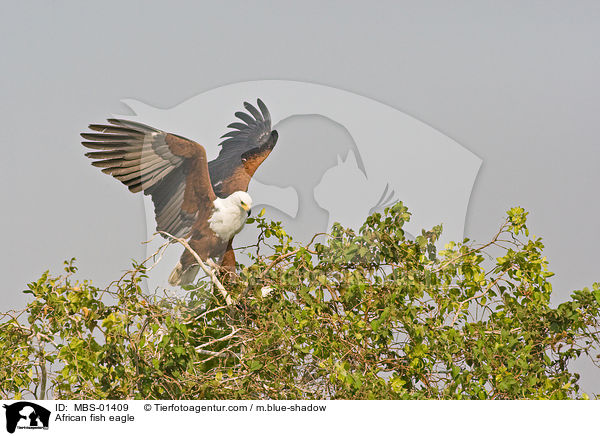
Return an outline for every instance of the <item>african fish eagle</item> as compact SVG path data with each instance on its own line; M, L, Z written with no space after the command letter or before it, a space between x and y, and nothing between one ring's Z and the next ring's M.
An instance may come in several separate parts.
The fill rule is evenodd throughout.
M96 133L81 133L85 147L101 151L87 152L86 156L93 159L93 165L127 185L130 191L151 195L154 206L158 231L167 233L176 237L189 239L189 245L203 260L214 259L229 271L235 271L235 258L232 246L233 237L242 229L250 212L252 201L246 191L251 178L259 166L273 150L278 138L277 130L271 131L271 117L265 104L258 98L257 103L258 108L244 101L247 112L236 112L235 116L241 120L228 125L231 130L222 136L221 149L216 159L208 162L204 147L194 141L137 122L119 119L108 119L108 125L92 124L88 127ZM198 271L197 261L189 251L185 250L169 278L169 284L182 285L192 282Z

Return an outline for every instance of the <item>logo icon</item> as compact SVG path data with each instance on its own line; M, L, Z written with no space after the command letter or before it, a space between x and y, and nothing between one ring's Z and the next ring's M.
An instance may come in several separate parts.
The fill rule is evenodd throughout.
M48 429L51 412L43 407L31 402L22 401L8 405L4 405L6 417L6 428L9 433L14 433L17 428L22 429Z

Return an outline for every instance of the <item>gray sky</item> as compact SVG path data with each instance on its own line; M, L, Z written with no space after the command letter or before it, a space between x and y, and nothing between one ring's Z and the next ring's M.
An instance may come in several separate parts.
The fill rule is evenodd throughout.
M108 1L92 4L70 1L4 3L0 4L1 100L0 224L4 230L1 270L4 284L0 310L20 307L25 300L20 291L47 268L58 272L64 259L77 256L82 278L92 278L102 286L144 254L140 241L146 236L142 199L89 165L78 135L88 123L101 121L112 113L127 113L120 99L131 98L166 109L211 88L241 81L264 79L298 80L332 86L374 99L419 119L458 142L484 160L471 196L464 233L481 242L492 235L509 207L519 204L530 211L530 229L544 238L551 268L554 272L555 303L563 301L570 291L600 280L598 242L600 238L598 188L600 184L600 92L599 81L600 3L593 1L509 1L338 2L304 1L293 5L276 2L165 3ZM588 369L585 373L585 386L600 391L600 384Z

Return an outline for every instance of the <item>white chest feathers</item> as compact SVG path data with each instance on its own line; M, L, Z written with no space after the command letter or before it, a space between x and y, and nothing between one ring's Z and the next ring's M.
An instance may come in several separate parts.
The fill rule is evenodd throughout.
M241 231L245 224L251 204L251 200L248 194L244 192L236 192L224 199L218 198L214 201L215 210L209 219L209 226L219 237L222 241L227 242L232 239L235 235Z

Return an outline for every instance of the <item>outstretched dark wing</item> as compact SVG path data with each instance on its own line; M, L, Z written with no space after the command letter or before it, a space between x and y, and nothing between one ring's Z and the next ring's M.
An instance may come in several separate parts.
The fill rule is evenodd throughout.
M258 167L270 153L276 144L278 136L277 131L271 131L271 119L268 109L262 101L257 99L257 108L247 102L243 102L247 112L236 112L235 116L242 122L234 122L228 126L231 130L221 137L226 139L221 143L222 148L217 158L208 164L212 183L215 194L221 197L225 197L236 191L246 191L251 178Z
M207 219L213 208L212 203L216 197L211 185L205 150L200 144L182 137L162 131L140 123L117 119L108 119L109 125L91 124L89 128L98 133L81 133L82 137L88 141L81 141L85 147L100 151L89 152L85 155L95 160L92 165L102 168L102 172L111 175L126 185L133 192L141 192L151 195L154 204L158 231L164 231L178 237L186 236L197 219Z

